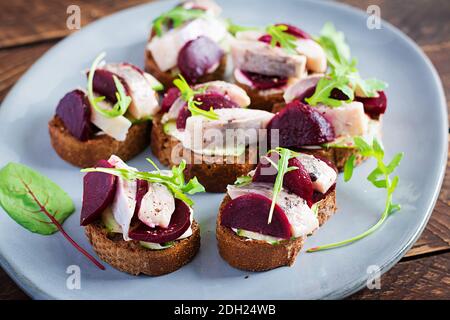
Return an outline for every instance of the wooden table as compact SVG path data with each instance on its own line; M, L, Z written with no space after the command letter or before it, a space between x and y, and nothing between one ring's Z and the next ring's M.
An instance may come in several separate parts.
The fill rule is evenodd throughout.
M82 14L82 26L100 17L136 4L148 2L144 0L14 0L16 1L0 1L0 102L19 78L42 54L71 32L66 27L66 10L69 4L79 4ZM450 299L450 215L450 171L448 166L440 195L428 225L419 240L400 262L382 277L380 290L365 289L353 295L348 299ZM417 42L435 65L442 79L447 98L450 94L450 0L344 0L342 1L365 10L368 5L377 4L381 9L381 17L399 28ZM0 267L0 299L28 299L27 295L19 289Z

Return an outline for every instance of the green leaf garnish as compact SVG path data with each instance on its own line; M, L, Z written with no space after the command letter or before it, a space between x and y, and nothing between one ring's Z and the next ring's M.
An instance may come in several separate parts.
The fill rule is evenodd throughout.
M371 234L375 231L382 225L389 215L401 209L401 205L392 203L392 196L398 184L399 178L398 176L393 177L391 181L390 175L399 164L404 155L403 153L399 153L394 156L390 163L386 165L384 162L384 151L377 139L373 140L372 145L367 144L362 138L357 137L354 139L361 155L374 158L377 163L377 167L371 172L367 178L376 188L385 188L387 192L385 204L385 208L378 222L366 231L352 238L337 242L312 248L308 249L307 252L315 252L339 247L344 246L364 238ZM350 158L345 165L345 167L350 167L353 165L347 164L355 160Z
M182 6L177 6L172 9L164 13L158 17L153 20L153 29L157 36L161 37L165 27L169 22L173 28L177 28L183 24L184 22L198 18L206 14L205 10L197 9L187 9Z
M347 182L350 180L353 174L353 171L355 163L355 158L356 158L354 154L352 154L348 159L345 164L344 167L344 181Z
M78 251L84 255L99 268L103 270L106 269L97 260L82 248L67 234L62 225L67 218L74 212L75 208L72 200L63 189L51 180L34 170L24 165L16 163L9 163L0 170L0 205L10 217L23 227L32 232L43 235L49 235L59 231Z
M91 66L88 77L88 98L90 103L94 109L104 116L110 118L121 116L125 114L132 100L128 95L127 97L124 87L119 79L113 74L113 79L117 90L116 95L117 101L115 105L110 109L105 109L99 106L98 103L106 99L104 96L99 97L95 97L94 93L93 86L94 75L99 63L104 59L106 55L104 52L98 55Z
M127 169L105 168L98 167L96 168L90 168L82 169L81 172L101 172L111 174L127 180L137 180L135 179L145 180L152 183L160 183L166 186L171 191L175 198L183 201L190 206L194 205L193 200L186 196L186 193L191 195L196 193L205 192L205 189L195 177L186 183L183 173L186 167L186 163L183 159L179 166L172 167L170 174L162 173L155 163L149 159L146 159L156 168L156 172L143 172Z
M261 29L262 28L255 27L251 27L238 25L233 23L231 19L227 19L226 21L227 25L227 29L229 33L230 33L234 36L237 34L235 33L246 31L256 31Z
M203 103L195 100L194 101L195 95L204 93L206 90L206 86L202 87L201 89L195 90L191 88L183 76L179 73L179 78L174 80L173 83L180 91L182 99L187 102L188 110L191 112L192 116L202 116L208 119L213 120L218 120L219 118L218 114L214 112L212 105L209 111L203 110L197 107Z
M238 186L242 186L250 184L252 181L252 177L247 175L245 175L243 176L237 177L236 181L235 181L234 185Z
M271 40L270 44L273 48L278 44L286 51L289 53L294 54L296 53L296 47L297 47L296 43L297 38L289 33L285 32L288 28L286 25L270 25L266 27L266 32L271 36Z
M371 97L377 96L377 92L385 89L388 85L384 82L373 78L365 80L361 78L357 68L357 60L351 58L349 47L345 41L344 33L336 31L332 23L326 23L323 28L319 37L315 39L322 47L325 51L330 68L330 72L319 81L313 96L306 99L307 104L314 106L320 103L333 107L337 107L341 105L342 101L331 98L331 92L335 89L342 91L348 98L347 102L353 101L356 89L362 92L364 96Z

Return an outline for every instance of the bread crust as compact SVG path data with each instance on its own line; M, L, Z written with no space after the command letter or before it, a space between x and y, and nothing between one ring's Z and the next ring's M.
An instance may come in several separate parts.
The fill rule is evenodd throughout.
M178 165L181 159L185 159L187 163L185 174L186 179L190 179L196 177L205 188L207 192L219 193L220 192L225 192L228 184L233 184L239 176L245 175L256 167L256 163L257 159L256 150L251 150L247 148L244 161L238 162L239 157L220 157L221 162L215 162L214 157L204 157L200 159L202 156L182 147L181 143L176 139L168 135L164 132L161 120L161 115L154 117L151 135L152 142L151 147L153 153L163 165L170 166Z
M105 134L96 136L86 141L80 141L71 135L60 118L55 116L49 121L48 126L51 143L57 154L64 160L76 166L83 168L94 166L100 159L108 159L113 153L125 161L130 160L144 150L150 143L149 139L150 125L150 121L132 125L129 130L125 141L118 141L111 137Z
M166 90L174 86L172 81L178 76L178 72L174 75L171 71L164 72L160 70L155 61L150 51L146 49L145 56L145 71L151 74L161 82ZM219 80L223 80L225 74L227 62L226 54L225 53L220 62L218 68L214 72L207 74L203 76L198 79L197 83L202 83L210 81Z
M117 235L113 236L108 235L107 231L100 222L93 223L85 227L85 233L94 250L101 259L120 271L135 275L143 274L151 276L157 276L167 274L175 271L190 262L197 253L200 247L200 231L197 223L194 220L191 226L193 232L190 237L176 241L172 247L161 250L153 250L147 249L141 246L137 240L125 241Z
M223 259L235 268L248 271L264 271L269 270L283 266L289 266L293 265L304 243L306 236L289 240L284 240L274 245L270 244L265 241L257 240L246 240L246 238L239 236L229 228L221 225L220 222L222 213L226 205L231 199L227 194L220 206L216 224L216 235L219 252ZM319 204L318 213L319 224L321 225L331 217L336 210L336 194L333 189Z
M283 90L267 94L262 94L260 90L251 87L239 82L235 78L234 83L246 91L251 100L251 104L250 104L249 108L262 110L272 112L274 105L283 102L284 100L283 96L284 92Z

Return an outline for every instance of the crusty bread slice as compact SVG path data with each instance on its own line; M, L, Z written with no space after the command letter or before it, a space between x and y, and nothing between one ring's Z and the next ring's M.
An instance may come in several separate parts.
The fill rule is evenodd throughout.
M306 237L302 237L291 240L284 240L276 244L270 244L265 241L255 240L247 240L246 238L238 236L232 229L220 225L221 215L226 205L232 199L227 195L222 202L219 211L216 224L216 236L218 243L219 252L223 259L228 262L231 266L240 269L250 271L264 271L283 266L290 266L294 264L296 258L304 243ZM319 204L318 215L320 226L333 215L336 210L336 194L333 190Z
M248 147L245 156L245 163L238 163L239 157L204 157L200 161L196 161L202 156L182 147L180 141L165 133L161 121L161 115L154 116L151 137L151 148L153 153L163 165L170 166L178 165L181 159L185 159L187 163L185 174L186 179L190 179L196 177L205 188L207 192L225 192L228 184L233 184L239 176L245 175L256 167L256 155ZM222 161L215 161L219 159Z
M251 104L250 104L249 108L262 110L272 112L274 105L280 103L284 101L283 96L283 91L274 89L273 92L266 90L262 91L251 87L239 82L235 79L234 83L246 91L251 100Z
M132 125L130 128L125 141L120 142L105 134L96 136L86 141L80 141L71 135L64 125L61 119L55 116L50 121L48 125L51 143L57 154L64 160L76 166L83 168L94 166L100 159L108 159L113 153L125 161L129 160L137 155L145 149L149 144L149 135L151 123L148 121Z
M169 87L173 87L173 79L177 78L178 74L170 71L164 72L160 70L155 61L150 51L146 49L145 58L145 70L152 75L161 82L164 86L166 91ZM226 55L224 55L220 62L218 68L213 72L205 75L198 79L197 83L202 83L215 80L223 80L225 73L226 69L227 61Z
M200 247L200 231L197 223L193 220L192 227L193 234L190 237L176 241L172 247L161 250L153 250L147 249L141 246L138 241L124 241L121 234L109 234L105 227L99 222L94 223L86 226L85 232L94 250L101 259L120 271L129 273L133 275L146 274L144 275L157 276L167 274L175 271L190 262L197 253Z

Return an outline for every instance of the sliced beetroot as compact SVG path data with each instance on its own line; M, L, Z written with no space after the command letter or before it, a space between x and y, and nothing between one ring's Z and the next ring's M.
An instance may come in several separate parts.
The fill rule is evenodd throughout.
M163 99L161 103L161 112L164 113L168 112L170 108L173 104L179 97L180 96L180 92L178 88L174 87L172 87L166 92Z
M356 97L355 101L359 101L363 103L365 112L367 114L372 118L374 119L378 119L380 115L385 113L387 106L387 98L384 92L385 91L378 91L378 97L368 98L366 98Z
M203 110L210 110L211 106L214 109L231 108L235 108L240 107L236 103L221 94L213 92L202 94L197 95L194 100L202 103L198 107ZM178 129L185 129L186 123L187 118L191 116L191 112L188 109L186 105L185 107L181 109L177 119L176 124Z
M94 127L90 121L91 111L89 102L85 94L80 90L75 90L68 93L60 100L56 109L56 115L61 119L65 126L72 136L81 141L85 141L88 140L94 131Z
M138 179L137 182L136 202L135 210L135 214L139 214L138 213L140 209L142 200L145 195L148 191L149 189L149 185L148 181Z
M311 36L307 33L299 28L292 25L281 23L275 25L278 25L276 26L283 25L287 27L287 29L285 32L294 36L298 38L309 39L311 39ZM257 40L263 42L270 44L272 40L272 36L268 34L264 34ZM280 43L277 42L276 45L277 47L281 47Z
M93 84L93 88L94 92L95 92L101 96L105 96L107 100L113 103L117 103L117 98L116 94L117 90L113 77L115 74L107 70L101 69L97 69L94 74ZM120 77L116 75L116 76L121 82L124 87L126 92L129 93L128 87L125 81Z
M314 145L319 145L328 142L333 141L335 138L333 127L325 118L322 114L313 108L302 103L297 100L294 100L286 105L286 107L276 114L268 124L268 142L273 145L277 141L272 141L272 135L276 135L276 132L271 130L278 130L279 140L278 142L279 146L289 148L299 148L303 146Z
M263 90L282 87L283 86L287 84L288 79L287 77L269 76L251 72L242 70L240 71L251 81L253 86L257 89L259 90Z
M224 52L219 45L209 38L204 36L201 36L196 39L187 42L180 51L178 56L177 65L181 73L189 83L196 83L198 79L207 73L213 67L219 64L224 54Z
M83 197L81 214L80 219L80 225L84 226L88 225L98 219L102 213L113 201L116 190L117 177L110 174L98 172L88 172L83 179ZM105 160L100 160L95 167L110 168L114 168L110 163Z
M190 210L188 206L182 201L178 199L175 199L175 210L171 217L171 219L168 228L165 229L160 227L152 228L142 223L141 223L134 229L129 232L129 236L131 239L148 242L157 243L163 243L176 240L178 238L188 229L191 223L190 220Z
M284 175L283 182L283 187L287 190L299 196L307 202L308 206L312 205L313 190L312 181L308 173L300 161L295 158L291 158L288 163L289 167L296 167L299 169L288 172ZM262 157L256 168L253 178L253 182L258 182L275 183L277 173L276 170L271 170L270 167L274 168L265 157ZM277 164L278 159L273 160L273 156L270 158Z
M264 196L255 193L251 193L236 198L227 203L221 214L221 224L226 227L246 230L256 232L262 234L285 239L289 239L292 235L290 224L284 211L276 204L270 224L268 220L271 204L271 200Z

